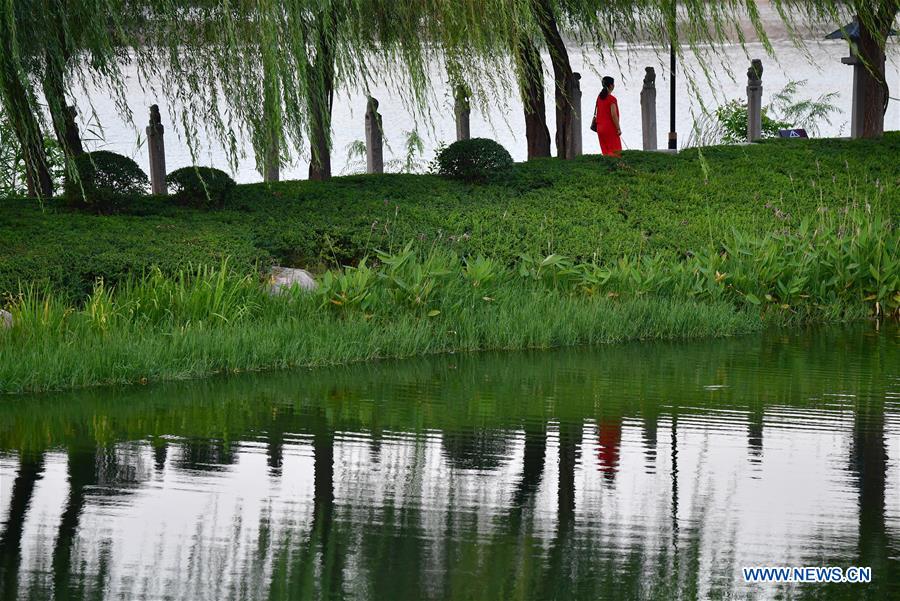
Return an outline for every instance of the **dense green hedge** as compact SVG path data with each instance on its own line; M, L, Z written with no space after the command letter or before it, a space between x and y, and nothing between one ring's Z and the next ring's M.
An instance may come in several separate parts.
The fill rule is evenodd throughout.
M900 216L900 134L893 133L878 141L814 140L774 140L751 146L718 147L676 154L625 152L621 161L592 154L567 163L553 158L515 165L505 177L486 185L470 185L430 175L368 175L336 178L328 182L303 181L237 186L226 209L210 212L175 205L171 200L150 198L132 201L115 215L87 215L53 203L44 207L27 200L0 200L0 294L17 291L20 282L46 282L77 295L85 292L97 276L116 283L123 275L155 265L166 271L188 264L217 262L226 255L238 269L274 262L312 266L357 260L374 248L395 249L411 239L426 247L448 244L462 253L481 253L509 261L524 252L536 254L558 252L576 259L608 259L663 249L681 255L719 240L733 228L751 234L790 227L823 205L835 211L854 201L889 213L895 222Z

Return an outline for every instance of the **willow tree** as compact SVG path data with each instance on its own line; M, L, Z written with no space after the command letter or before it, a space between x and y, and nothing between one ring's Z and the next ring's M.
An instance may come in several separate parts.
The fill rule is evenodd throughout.
M521 34L514 43L515 57L519 67L519 87L523 104L527 150L528 159L540 157L549 157L551 153L550 138L546 118L546 108L544 96L544 80L540 54L537 46L528 35Z
M755 0L722 0L715 2L704 0L622 0L599 5L593 0L558 0L560 14L575 38L599 49L610 48L613 38L621 42L649 42L659 47L667 47L670 43L682 57L689 51L699 59L697 63L708 79L715 78L711 70L718 63L714 52L717 47L735 40L743 46L747 40L740 22L748 20L767 53L774 56L774 51L762 23ZM885 77L885 49L892 26L900 12L900 0L770 0L791 35L792 43L804 50L806 45L798 30L812 28L825 32L854 16L860 24L859 41L853 44L853 50L865 66L862 83L864 101L862 137L877 137L883 134L885 113L890 96Z
M48 197L52 195L53 189L47 158L43 145L43 134L36 99L31 89L27 86L28 72L25 59L19 45L22 35L19 27L20 23L14 6L7 3L0 10L0 94L5 112L21 148L25 166L27 188L30 196Z
M144 81L160 81L171 116L180 122L195 158L199 129L205 129L222 143L233 166L239 157L242 139L249 139L263 172L309 142L310 178L323 179L330 175L331 115L336 90L355 88L367 91L372 82L388 80L415 109L428 114L431 66L455 60L479 103L515 81L524 100L529 156L549 155L540 49L548 49L553 69L557 151L565 158L571 123L572 71L564 40L570 39L598 54L619 53L616 42L646 41L663 48L673 45L682 57L691 49L709 78L712 63L705 54L719 44L745 41L739 24L748 15L767 51L772 53L753 0L621 0L599 3L594 0L478 0L397 2L393 0L140 0L6 0L0 7L0 100L26 156L29 187L33 194L46 196L53 192L40 139L45 125L35 81L45 96L54 131L70 155L80 150L65 103L74 85L103 82L125 118L131 118L124 100L123 69L131 64ZM899 0L772 0L787 24L809 17L831 23L854 10L863 26L859 52L871 69L865 135L877 135L883 128L883 105L888 96L884 83L884 47Z
M572 145L571 141L574 127L572 97L575 87L575 79L564 40L560 32L556 10L552 0L529 0L534 19L539 27L549 52L554 75L554 92L556 124L556 133L555 138L558 158L571 158Z
M712 62L702 55L710 47L730 42L736 32L741 43L745 41L737 25L743 17L749 16L760 38L771 52L753 0L725 0L713 3L702 0L622 0L600 3L593 0L507 0L509 18L503 20L492 18L486 26L512 30L511 38L506 48L492 48L492 52L510 52L524 107L528 158L551 155L544 100L544 73L539 50L547 49L552 70L556 127L554 138L559 158L569 158L574 124L572 98L575 87L575 79L566 43L567 38L601 56L608 53L618 55L628 51L615 47L618 42L651 42L659 48L675 47L683 57L686 50L700 56L702 69ZM492 17L503 12L491 10ZM706 71L707 78L713 76L712 71Z
M310 179L327 179L331 174L331 117L335 93L342 88L366 88L392 64L404 71L403 83L396 87L423 105L425 55L432 51L415 36L424 14L419 5L380 0L299 0L287 3L270 0L197 0L190 2L167 0L148 8L153 13L142 33L144 42L157 58L152 68L169 93L173 118L179 120L193 146L198 129L204 128L222 141L233 165L240 156L239 139L249 139L261 165L272 164L309 143ZM293 147L281 153L277 149L283 142Z
M123 0L7 0L0 5L0 98L2 106L14 130L24 158L29 193L33 196L48 197L53 191L43 140L46 127L44 109L49 113L51 126L61 147L69 160L84 151L69 101L73 96L72 90L79 80L83 89L87 77L94 83L104 82L120 105L124 106L124 88L121 75L122 49L128 42L128 36L122 22L140 13L140 7Z
M803 21L823 29L834 27L836 22L841 23L851 15L859 24L859 41L852 40L846 31L846 36L851 45L852 51L863 63L860 85L863 104L862 130L859 134L865 138L880 137L884 131L884 118L890 98L890 93L886 78L886 46L895 21L900 13L900 0L771 0L792 32L796 32L795 16L799 15ZM794 35L795 40L802 45L799 36Z
M43 38L43 59L41 84L57 139L65 154L70 158L83 153L83 146L75 121L74 111L69 108L67 88L66 82L69 76L69 68L73 54L79 53L80 47L77 12L71 11L68 0L41 0L40 5L50 29Z

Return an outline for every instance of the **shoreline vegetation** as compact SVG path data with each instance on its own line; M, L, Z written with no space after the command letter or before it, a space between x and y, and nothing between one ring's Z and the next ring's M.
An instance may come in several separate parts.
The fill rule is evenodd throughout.
M72 305L55 292L28 287L9 302L14 327L0 334L0 393L18 393L196 377L228 372L319 366L450 352L564 347L635 340L718 337L754 331L766 327L900 315L900 232L871 211L851 210L840 220L804 221L794 233L753 238L734 233L722 244L678 262L660 254L608 264L576 263L558 254L536 257L524 254L511 266L483 256L463 258L446 251L417 252L410 241L400 253L378 253L354 266L324 273L315 292L296 287L276 295L253 274L236 273L225 260L219 267L202 267L168 276L157 270L109 288L101 279L82 305Z
M0 393L21 393L199 377L216 373L317 366L449 352L575 346L634 340L728 336L774 326L900 316L900 232L897 228L900 135L877 141L825 141L706 149L673 156L633 152L619 162L590 156L569 162L539 161L517 165L504 180L469 186L433 176L387 176L237 187L225 209L202 211L173 206L156 197L133 203L110 215L92 215L16 201L0 201L0 232L14 252L0 256L0 287L14 327L0 331ZM321 266L318 289L271 295L261 275L272 262Z

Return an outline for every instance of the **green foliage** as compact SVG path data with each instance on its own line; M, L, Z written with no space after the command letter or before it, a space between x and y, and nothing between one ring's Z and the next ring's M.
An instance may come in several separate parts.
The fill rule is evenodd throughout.
M445 148L439 150L436 160L438 174L468 182L484 182L495 176L504 174L513 164L512 158L503 146L493 140L481 138L474 138L455 142Z
M26 181L25 163L21 148L8 118L0 110L0 198L11 197L24 197L28 193ZM63 181L66 165L64 153L55 139L48 137L44 137L44 147L55 188Z
M748 21L770 55L773 51L755 3L744 0L662 2L598 2L591 0L528 2L482 0L474 11L470 2L397 2L393 0L297 0L288 11L280 2L149 2L114 0L72 0L67 3L8 0L0 10L0 98L21 136L33 141L41 137L43 110L38 104L41 89L52 81L73 86L50 95L48 105L58 115L67 96L78 96L84 84L109 94L127 121L131 119L124 82L127 68L166 81L167 100L186 134L188 145L196 151L198 131L207 131L221 143L234 163L241 151L235 132L247 132L256 155L262 158L275 142L282 148L298 148L319 129L329 130L330 113L324 109L335 89L360 89L387 72L403 100L423 115L429 115L433 74L426 66L436 61L452 63L455 74L463 74L473 100L484 108L498 97L497 90L510 90L527 76L528 66L511 52L516 40L537 39L550 17L567 39L596 48L600 54L620 52L622 42L674 44L682 58L692 52L708 78L713 70L707 41L717 45L733 43L734 29ZM802 19L791 8L797 0L776 0L772 3L792 34L795 19L817 28L830 27L847 4L842 0L810 0L803 2ZM873 35L881 48L896 13L896 0L855 1L849 9ZM802 46L799 35L790 38ZM548 10L533 10L539 3Z
M390 172L405 173L423 173L426 169L426 165L422 158L424 153L424 142L416 129L403 131L404 141L404 153L402 157L389 161L386 167Z
M807 84L806 80L788 82L785 87L774 95L768 109L778 116L779 120L789 123L792 128L804 128L813 136L818 136L822 122L831 124L831 115L839 111L839 107L835 104L838 99L838 91L823 94L816 99L797 99L800 90Z
M131 158L108 151L95 151L75 157L73 169L78 175L77 179L67 172L64 195L67 202L72 206L87 207L99 210L107 210L116 207L131 198L146 194L149 183L148 177Z
M172 192L176 201L182 204L207 209L223 207L230 197L236 185L233 179L225 172L215 168L194 166L181 168L170 173L166 178L167 184L173 188Z
M374 310L374 300L371 296L372 287L375 279L375 273L367 264L367 259L362 259L357 267L347 267L339 274L329 271L324 274L317 290L317 294L322 301L322 305L338 312L342 312L356 308L364 312L368 312Z
M738 143L747 141L748 108L746 102L732 100L714 110L715 115L722 132L722 142L730 144ZM763 108L761 118L761 134L763 138L777 138L780 129L787 129L791 127L790 123L774 119L769 116L769 109Z
M802 219L817 215L821 207L831 214L848 206L865 207L897 224L900 219L900 167L894 159L900 151L900 135L889 133L880 141L818 140L768 140L753 146L726 146L703 149L707 170L705 178L696 149L674 155L626 152L617 163L589 155L571 161L539 160L515 165L503 179L484 185L470 185L430 175L349 176L325 183L305 181L237 186L224 210L206 211L155 200L129 204L112 217L65 211L50 202L43 211L33 203L17 200L0 201L0 238L8 251L0 253L0 297L17 292L21 284L39 282L78 299L89 294L97 276L114 286L130 274L147 272L155 265L167 276L188 265L217 264L228 255L234 269L247 274L256 264L303 265L314 268L356 264L365 257L375 258L375 248L392 254L410 240L418 251L441 249L474 259L480 255L504 266L515 264L522 253L542 258L554 253L576 261L612 265L621 258L660 254L679 259L720 244L735 230L756 237L797 230Z
M384 163L385 172L394 173L425 173L427 165L422 158L424 151L424 142L416 129L403 132L404 140L404 156L389 160ZM346 165L341 174L362 174L366 172L367 147L363 140L355 140L346 145Z
M726 237L722 246L705 247L681 262L663 254L624 257L613 263L581 262L556 254L540 257L524 255L510 267L482 257L467 260L440 248L419 252L411 242L395 253L379 252L373 267L364 259L358 266L327 272L313 293L296 289L273 297L258 277L233 271L229 264L181 270L168 277L156 269L141 277L128 277L115 289L99 279L84 302L72 305L57 293L29 286L7 303L15 325L0 337L0 391L38 390L60 383L54 366L67 365L79 378L66 380L65 386L134 380L148 375L148 356L157 361L150 373L170 377L205 374L223 369L255 369L459 350L558 346L637 338L664 338L735 333L774 324L855 319L867 314L900 316L900 229L864 208L844 212L828 212L803 220L795 232L750 236L736 232ZM39 357L41 361L23 362L22 357ZM3 355L15 352L19 362Z
M361 174L366 172L367 147L364 140L358 139L349 143L345 148L346 154L346 165L341 175L352 174Z

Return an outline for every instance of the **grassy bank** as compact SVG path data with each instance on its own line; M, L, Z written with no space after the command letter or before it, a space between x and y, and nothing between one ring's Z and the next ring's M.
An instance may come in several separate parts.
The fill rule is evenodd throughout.
M227 264L169 275L158 270L124 280L114 289L100 281L83 303L72 304L62 292L30 287L11 301L14 328L0 332L0 392L20 392L201 376L217 372L312 366L455 351L557 347L641 339L723 336L786 323L855 319L871 313L897 315L900 304L900 234L886 219L868 211L851 211L838 217L826 214L800 224L795 232L753 237L735 233L724 238L723 249L712 245L679 262L661 253L607 264L578 262L560 255L536 256L524 254L512 264L482 256L462 258L438 247L422 254L410 243L397 253L379 253L355 266L324 274L315 293L293 292L272 297L256 275L237 271Z
M376 248L397 251L410 239L421 249L443 248L465 255L486 255L510 265L523 252L536 256L557 253L579 261L616 262L619 258L663 254L680 258L720 244L734 228L747 235L759 236L776 231L796 231L802 218L867 204L887 218L900 219L900 135L892 133L877 141L857 140L774 141L750 146L712 148L675 155L628 152L619 160L590 155L566 163L551 158L516 165L510 174L488 185L469 185L428 175L352 176L325 182L288 182L272 185L241 185L224 210L204 211L177 206L162 198L135 200L118 214L101 216L69 211L52 202L42 208L32 201L0 200L0 295L17 292L21 283L44 282L73 301L88 295L98 277L113 285L154 266L171 275L188 265L219 264L227 256L236 271L243 273L270 263L322 267L355 262Z

